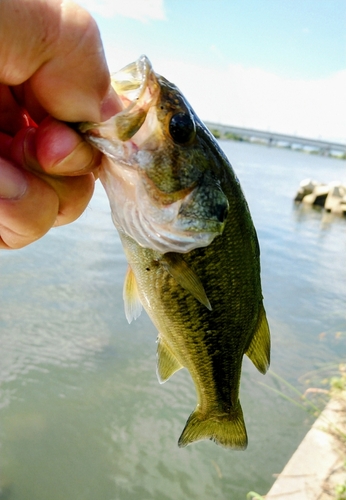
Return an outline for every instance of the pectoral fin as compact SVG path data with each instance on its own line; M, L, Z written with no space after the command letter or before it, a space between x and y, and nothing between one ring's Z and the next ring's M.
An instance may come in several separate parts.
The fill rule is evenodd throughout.
M157 374L159 382L162 384L172 376L175 372L179 370L183 367L174 355L171 350L163 340L159 336L158 340L157 357Z
M126 273L123 290L123 294L125 313L127 319L129 323L136 319L140 316L142 309L142 305L139 298L138 289L134 274L130 266L129 266Z
M258 322L256 331L248 348L246 354L251 360L258 370L264 375L269 367L270 361L270 333L265 311L262 303L261 305Z
M183 288L192 294L196 299L210 310L213 310L204 289L202 282L197 275L186 263L180 254L172 253L166 253L162 259L161 262L164 267L179 284Z

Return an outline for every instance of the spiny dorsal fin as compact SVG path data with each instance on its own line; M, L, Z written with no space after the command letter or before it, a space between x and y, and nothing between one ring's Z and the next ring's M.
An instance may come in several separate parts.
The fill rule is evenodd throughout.
M159 382L162 384L172 376L175 372L179 370L183 367L173 354L171 350L163 340L159 336L158 340L157 357L157 374Z
M125 278L123 290L123 296L125 312L126 317L129 323L136 319L140 316L142 309L142 305L139 298L138 289L134 274L130 266L128 266L127 272Z
M264 375L269 367L270 361L270 333L265 311L262 303L261 305L258 322L257 326L256 331L252 339L249 347L246 352L246 354L251 360L258 370Z
M204 289L202 282L197 275L186 263L180 254L172 253L165 253L161 261L162 264L165 268L179 284L183 288L192 294L196 299L210 310L213 310Z

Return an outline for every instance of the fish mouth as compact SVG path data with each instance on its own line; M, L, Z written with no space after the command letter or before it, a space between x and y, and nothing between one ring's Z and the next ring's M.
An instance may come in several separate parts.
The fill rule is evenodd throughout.
M118 142L124 142L129 141L132 137L138 133L145 121L149 110L156 103L160 90L160 86L148 58L143 54L139 59L111 76L111 84L118 95L123 105L123 110L105 122L99 123L86 122L79 125L79 129L93 145L99 149L101 144L103 153L113 158L118 159Z
M113 221L118 231L127 234L141 246L163 254L169 252L187 253L194 249L207 246L223 231L228 209L228 202L210 202L207 191L214 189L214 184L211 189L206 179L199 178L187 186L182 183L181 188L171 192L161 190L148 175L147 170L151 168L152 157L161 146L164 139L161 123L158 119L157 108L161 89L159 78L154 72L147 56L141 56L138 60L121 70L112 77L112 86L121 98L124 108L119 114L100 124L84 124L80 129L90 143L103 152L105 156L99 174L100 179L106 191L111 207ZM220 194L215 188L215 197L217 201Z

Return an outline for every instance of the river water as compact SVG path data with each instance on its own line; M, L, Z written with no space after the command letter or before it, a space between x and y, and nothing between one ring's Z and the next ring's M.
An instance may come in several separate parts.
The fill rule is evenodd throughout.
M267 376L259 374L248 359L244 359L240 394L250 443L246 451L225 450L210 442L200 442L183 449L177 448L177 440L196 401L192 382L186 370L180 370L162 387L155 378L156 331L145 313L135 322L128 326L123 310L122 289L126 263L117 233L111 222L107 200L100 185L84 215L75 224L53 230L41 240L23 250L0 253L0 498L11 500L182 500L190 499L245 500L248 491L265 494L313 422L313 416L283 396L299 399L283 380L303 392L308 386L323 385L323 379L333 374L346 355L346 219L295 206L292 201L301 179L311 177L321 181L346 180L345 161L246 143L220 142L237 173L248 201L258 233L262 256L262 277L265 305L272 334L272 364Z

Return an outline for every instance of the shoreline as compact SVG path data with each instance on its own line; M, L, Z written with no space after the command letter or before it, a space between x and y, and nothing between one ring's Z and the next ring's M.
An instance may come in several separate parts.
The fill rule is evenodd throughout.
M332 397L280 474L267 494L263 496L267 500L331 500L342 499L346 493L346 443L345 439L346 433L346 390ZM344 488L342 496L338 496L337 487Z

